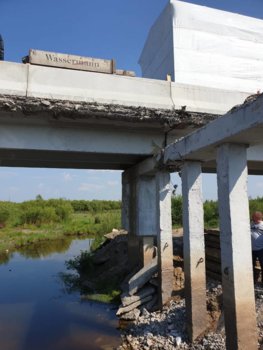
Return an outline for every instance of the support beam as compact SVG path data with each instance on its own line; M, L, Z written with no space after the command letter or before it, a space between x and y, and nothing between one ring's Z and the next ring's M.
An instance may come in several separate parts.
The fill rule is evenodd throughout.
M202 334L207 329L206 291L205 266L204 232L203 211L202 191L201 180L201 162L186 162L182 169L182 182L183 204L183 217L184 239L184 261L185 283L186 308L187 324L189 336L192 341Z
M256 321L251 252L251 243L249 221L249 211L247 191L247 166L246 145L224 144L218 148L217 156L218 190L220 225L221 258L222 264L223 303L224 305L226 337L226 346L228 350L245 349L255 350L258 348L257 343Z
M262 116L263 112L263 94L260 94L253 102L249 102L244 105L209 123L205 126L181 139L167 146L164 152L164 164L172 164L179 162L183 159L204 161L205 162L216 158L216 150L218 145L224 143L240 143L249 144L251 147L262 143L262 134L263 120Z
M169 172L163 172L156 173L156 183L157 189L156 194L157 216L157 236L158 258L158 267L160 306L164 305L168 301L172 295L173 287L173 249L172 232L171 209L171 199L170 176Z

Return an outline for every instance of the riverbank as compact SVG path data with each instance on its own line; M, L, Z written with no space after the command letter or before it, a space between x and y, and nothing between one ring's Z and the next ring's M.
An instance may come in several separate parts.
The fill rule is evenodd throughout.
M110 232L113 227L120 228L120 210L116 210L111 210L92 213L86 212L72 213L70 219L60 222L44 223L39 225L33 224L24 224L22 225L9 223L0 229L0 254L6 251L12 251L28 245L35 244L39 242L56 240L71 236L72 237L85 237L94 239L92 249L96 249L104 240L103 236L106 232Z

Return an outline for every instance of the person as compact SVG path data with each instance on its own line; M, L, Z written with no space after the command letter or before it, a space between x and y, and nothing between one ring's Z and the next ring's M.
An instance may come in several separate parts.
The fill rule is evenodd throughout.
M4 42L0 33L0 61L3 60L4 60Z
M259 261L260 265L262 273L263 273L263 220L263 215L261 212L257 211L252 214L251 229L252 252L253 267L254 279L255 283L257 281L259 276L259 272L258 269L255 269L257 258Z

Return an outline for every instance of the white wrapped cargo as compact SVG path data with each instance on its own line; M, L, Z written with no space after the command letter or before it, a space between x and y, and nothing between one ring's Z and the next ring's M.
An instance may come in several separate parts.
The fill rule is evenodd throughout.
M252 93L263 90L263 21L257 19L175 0L171 0L152 27L150 31L139 61L143 77L166 80L167 74L172 75L172 80L178 83Z

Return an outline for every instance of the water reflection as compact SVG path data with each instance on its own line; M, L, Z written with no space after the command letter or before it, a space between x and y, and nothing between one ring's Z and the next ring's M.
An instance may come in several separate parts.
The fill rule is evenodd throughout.
M35 259L47 257L54 253L65 253L70 247L75 238L71 237L66 237L66 238L47 241L40 241L36 243L33 243L17 248L16 251L26 258L30 258ZM13 258L14 252L7 250L0 252L0 264L6 264ZM85 241L85 247L83 247L85 250L89 250L93 240L92 238L86 239L88 238L78 238L77 241Z
M18 250L21 255L27 258L34 258L32 259L40 258L48 256L53 253L63 253L67 251L71 245L72 239L68 238L64 239L40 242L36 244L32 244L19 248Z
M86 350L112 349L119 344L119 334L116 329L117 325L113 310L107 305L94 302L81 302L78 291L70 294L62 291L64 287L57 275L66 271L64 262L79 254L80 250L86 250L91 244L91 240L76 240L71 243L69 238L58 242L47 242L36 247L32 245L19 252L4 255L0 267L1 288L0 293L0 329L1 349L10 350Z

